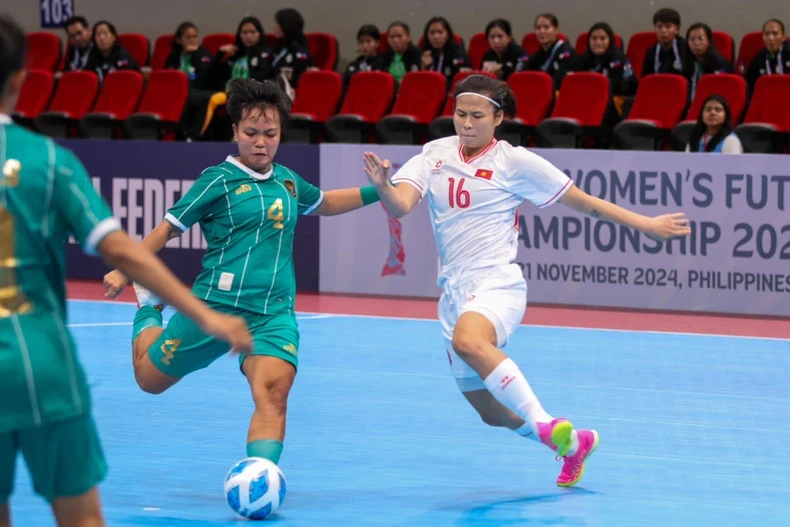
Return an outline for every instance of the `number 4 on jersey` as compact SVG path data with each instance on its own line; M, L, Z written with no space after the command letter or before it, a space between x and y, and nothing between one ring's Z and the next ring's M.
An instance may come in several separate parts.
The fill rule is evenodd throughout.
M456 179L452 177L448 178L449 186L449 205L451 209L457 207L463 209L470 207L471 202L471 197L469 192L463 189L465 179L461 178L458 182L457 189L456 186Z

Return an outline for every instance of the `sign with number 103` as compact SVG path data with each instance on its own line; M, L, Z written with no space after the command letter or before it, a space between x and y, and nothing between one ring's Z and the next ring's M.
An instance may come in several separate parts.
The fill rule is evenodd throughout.
M67 20L74 15L74 0L41 0L41 28L55 28L62 27Z

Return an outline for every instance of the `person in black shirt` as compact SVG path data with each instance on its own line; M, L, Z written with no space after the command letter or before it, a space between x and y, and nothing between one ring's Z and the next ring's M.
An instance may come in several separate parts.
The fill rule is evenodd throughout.
M764 23L762 30L765 47L753 58L746 73L745 77L749 85L750 91L754 90L755 83L762 75L783 74L790 73L790 44L786 40L784 24L775 18Z
M482 59L482 69L495 74L500 80L507 80L512 73L524 70L528 59L528 54L524 49L513 41L512 34L512 29L509 21L502 19L495 19L487 25L485 32L490 48L484 55Z
M85 69L93 47L92 32L86 18L79 16L73 16L66 21L64 25L69 42L69 46L62 70L55 73L55 78L60 78L65 71L73 71Z
M383 57L379 54L380 38L380 31L375 25L367 24L360 27L357 34L357 41L360 55L352 62L348 66L343 77L344 91L346 90L353 75L359 72L366 72L370 71L383 70Z
M575 51L568 42L559 38L559 23L557 17L550 13L543 13L536 17L534 25L536 35L541 47L537 52L529 58L525 69L543 71L552 76L555 90L559 90L563 79L576 59Z
M406 23L399 21L395 21L389 25L387 34L389 49L382 58L382 70L391 74L395 79L399 83L408 72L419 71L421 63L421 50L411 42L410 29Z
M687 31L686 38L691 54L687 76L690 80L689 91L690 98L693 99L699 81L703 75L726 73L733 73L734 68L718 51L714 41L710 27L702 23L696 23L691 25Z
M303 31L305 22L301 14L293 8L286 8L275 12L275 34L278 40L273 52L272 67L275 77L279 75L287 82L286 91L290 92L289 88L297 87L301 75L312 66L312 57Z
M421 58L421 69L425 71L435 71L444 75L447 80L448 91L451 86L453 77L460 71L471 70L471 61L465 50L458 43L455 39L454 33L448 21L443 17L433 17L427 23L424 30L424 40Z
M687 75L689 70L690 54L686 41L678 35L681 23L680 15L676 10L664 8L657 11L653 17L653 22L658 41L656 45L648 49L643 60L642 76L658 73L669 74Z
M637 84L631 64L621 49L616 46L614 31L607 23L600 22L593 25L588 32L587 51L578 58L573 67L574 71L583 72L588 71L600 73L609 78L612 96L631 96L635 94Z
M117 70L129 70L140 71L139 66L130 52L117 41L118 34L114 25L107 21L98 21L93 28L93 47L84 70L96 72L101 82L110 73Z

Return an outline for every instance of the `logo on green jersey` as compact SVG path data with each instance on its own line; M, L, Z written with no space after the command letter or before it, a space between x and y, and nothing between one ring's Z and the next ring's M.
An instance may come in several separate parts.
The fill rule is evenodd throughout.
M288 344L288 345L283 346L283 350L293 355L297 355L297 351L296 347L292 344Z
M286 179L285 178L284 183L284 184L287 189L292 195L295 198L297 198L297 194L295 184L292 180Z
M5 177L5 185L9 187L16 187L19 182L19 174L22 168L21 164L18 160L14 159L8 159L3 166L2 172Z

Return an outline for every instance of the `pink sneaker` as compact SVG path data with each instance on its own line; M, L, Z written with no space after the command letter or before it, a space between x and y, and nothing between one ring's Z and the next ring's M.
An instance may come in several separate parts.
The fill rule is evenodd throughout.
M547 424L543 423L538 423L539 434L541 442L556 452L560 456L565 456L572 445L572 438L573 426L566 418L557 418Z
M557 485L563 487L569 487L574 485L580 481L584 473L586 459L595 451L599 444L599 436L596 430L577 430L577 434L579 445L577 452L571 456L564 456L564 464L560 474L557 479Z

